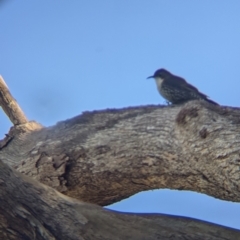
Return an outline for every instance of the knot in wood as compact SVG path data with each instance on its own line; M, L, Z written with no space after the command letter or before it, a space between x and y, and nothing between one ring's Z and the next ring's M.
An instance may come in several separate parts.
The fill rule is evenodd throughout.
M185 107L181 109L176 118L176 123L179 125L183 125L188 124L186 123L194 118L198 117L199 113L198 115L199 108L197 107Z

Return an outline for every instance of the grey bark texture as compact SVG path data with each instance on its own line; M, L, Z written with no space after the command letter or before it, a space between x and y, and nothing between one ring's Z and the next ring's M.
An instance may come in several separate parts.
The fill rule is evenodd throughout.
M239 183L240 175L240 114L238 109L220 107L195 101L179 106L151 106L102 111L88 112L74 118L59 123L53 127L43 128L39 124L32 122L12 128L7 136L15 136L7 146L0 151L0 158L17 170L69 196L88 202L104 206L128 197L140 191L163 188L191 190L207 194L217 198L240 202L240 187Z
M210 239L214 240L227 239L240 239L240 235L239 231L208 223L188 218L174 217L158 214L127 214L106 210L98 206L91 204L82 202L66 196L49 187L18 173L0 161L0 239L33 240L33 239L50 240L56 239L65 240L105 240L137 239L141 240L172 239L202 239L206 240Z
M79 116L59 123L54 126L46 128L35 122L29 122L12 127L1 144L0 158L2 161L0 169L0 206L0 226L2 239L240 239L240 231L235 230L191 219L164 215L130 214L119 213L105 210L93 204L104 206L121 200L141 191L161 188L182 189L205 193L217 198L239 202L240 198L240 109L221 107L198 101L194 101L178 106L153 106L135 107L116 110L111 109L102 111L86 112Z

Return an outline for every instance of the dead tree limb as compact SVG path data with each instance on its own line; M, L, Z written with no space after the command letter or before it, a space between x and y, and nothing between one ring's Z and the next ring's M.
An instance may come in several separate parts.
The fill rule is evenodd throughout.
M0 152L0 157L7 163L12 165L19 171L72 197L100 205L107 205L128 197L140 191L163 188L191 190L208 194L217 198L234 201L240 201L239 171L240 163L240 111L236 109L215 107L211 110L206 104L196 101L185 105L173 107L152 106L90 112L60 123L55 126L47 128L40 128L34 131L24 132L21 128L33 124L29 123L13 129L11 134L14 138L7 147Z
M240 187L239 183L240 175L240 109L221 107L197 101L193 101L179 106L150 106L101 111L87 112L72 119L61 122L54 126L46 128L35 122L28 122L21 113L16 118L14 114L19 110L7 109L18 105L11 104L11 100L7 100L5 110L14 125L10 130L5 139L0 142L0 159L8 165L0 163L0 236L5 239L114 239L146 239L240 239L238 231L179 217L173 217L158 215L129 215L111 212L95 206L65 197L54 190L11 170L9 166L69 196L74 197L86 202L101 205L107 205L128 197L140 191L159 188L183 189L201 192L222 199L234 201L240 201ZM0 87L3 92L8 90ZM3 99L4 93L0 93ZM2 100L0 104L4 105Z
M5 164L0 161L0 239L33 240L49 240L53 239L64 240L77 240L81 239L98 240L112 239L116 240L129 239L143 240L170 239L199 239L210 240L232 239L236 240L240 239L240 232L233 229L223 227L213 224L188 218L179 218L158 214L125 214L107 210L95 205L81 202L65 196L56 191L12 170Z
M25 115L16 101L12 96L2 76L0 76L0 105L4 111L5 113L9 118L11 122L15 125L23 124L28 122L28 121Z

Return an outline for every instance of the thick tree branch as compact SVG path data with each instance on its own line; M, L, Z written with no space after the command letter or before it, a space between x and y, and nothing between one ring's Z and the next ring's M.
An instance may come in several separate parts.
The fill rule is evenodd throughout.
M50 186L70 196L101 205L106 205L117 201L143 190L159 188L187 189L206 193L213 196L238 202L240 198L239 191L239 123L240 115L238 109L222 108L199 102L193 102L180 106L151 106L101 111L83 114L49 128L44 128L36 122L28 122L20 108L12 97L6 85L0 85L1 99L0 103L14 125L10 130L5 139L0 142L0 159L17 170ZM190 239L240 239L239 231L234 230L186 218L162 215L132 214L122 214L108 211L96 206L71 199L12 170L0 161L0 239L7 239Z
M72 199L61 194L56 191L14 171L0 161L0 239L6 240L13 239L20 240L33 239L40 240L44 239L49 240L53 239L66 240L92 239L96 240L115 239L113 240L128 239L146 240L167 239L208 239L215 240L240 239L240 232L236 230L188 218L174 218L170 216L158 214L154 215L142 214L125 214L106 210L94 205L85 203Z
M8 146L0 151L0 156L5 162L14 166L17 170L42 182L68 195L85 201L102 205L107 205L128 197L140 191L160 188L183 189L201 192L222 199L234 201L240 201L240 169L240 110L215 106L197 101L193 101L181 106L153 106L129 108L124 109L88 112L69 120L61 122L54 126L24 133L21 129L23 125L12 129L11 134L15 136Z

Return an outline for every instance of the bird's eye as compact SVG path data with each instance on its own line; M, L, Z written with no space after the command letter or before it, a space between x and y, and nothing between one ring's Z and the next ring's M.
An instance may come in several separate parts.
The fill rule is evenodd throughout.
M163 75L161 72L159 75L162 79Z

